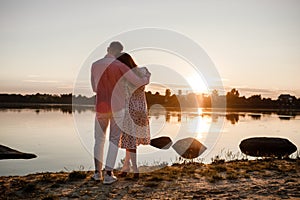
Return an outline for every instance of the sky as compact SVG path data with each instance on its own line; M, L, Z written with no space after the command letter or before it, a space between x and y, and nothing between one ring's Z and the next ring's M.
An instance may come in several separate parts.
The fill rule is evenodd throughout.
M44 93L59 94L72 92L79 73L84 62L95 49L105 41L123 32L146 27L153 27L175 31L186 36L202 47L214 64L223 82L226 91L236 87L241 95L248 97L255 94L260 94L264 97L270 97L275 99L282 93L289 93L300 98L300 36L300 0L251 0L167 1L138 1L110 1L56 0L0 0L0 93L18 93L25 94ZM163 79L166 75L157 71L153 66L152 71L152 77ZM138 64L145 62L142 57L137 57ZM103 57L106 52L100 53L99 58ZM182 74L186 73L183 68Z

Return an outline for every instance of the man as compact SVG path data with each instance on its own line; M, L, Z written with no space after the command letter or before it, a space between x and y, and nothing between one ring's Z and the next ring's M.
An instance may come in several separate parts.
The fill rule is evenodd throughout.
M124 90L122 90L120 84L122 84L121 78L132 83L138 87L149 83L149 79L145 78L140 78L133 73L127 66L116 59L116 56L122 52L123 48L122 44L114 40L107 49L107 55L103 58L93 63L91 70L91 82L93 90L96 94L96 104L95 131L94 159L95 165L95 172L92 178L95 180L103 180L102 173L101 174L103 159L105 138L108 125L110 122L109 148L106 163L103 184L110 184L116 181L118 179L113 175L112 171L114 167L116 159L121 130L117 123L122 121L122 111L125 105Z

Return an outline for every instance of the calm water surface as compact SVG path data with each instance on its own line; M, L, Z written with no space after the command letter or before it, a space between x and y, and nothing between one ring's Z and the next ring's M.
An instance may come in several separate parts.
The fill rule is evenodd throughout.
M73 114L65 110L55 109L0 109L0 118L1 122L0 131L1 144L8 146L21 151L34 153L39 157L29 160L0 160L0 176L9 175L23 175L31 173L51 171L69 171L82 169L87 170L93 170L93 157L91 153L93 146L93 136L94 112L88 109L78 111L77 109ZM194 137L209 148L201 157L204 162L210 162L212 157L219 155L224 156L226 151L231 151L236 154L240 152L238 146L241 140L245 138L257 136L268 136L288 138L292 142L299 148L300 144L300 115L296 112L283 112L279 113L265 112L220 112L213 114L209 111L199 109L189 110L181 112L173 111L167 111L160 108L150 110L151 137L168 136L175 142L180 139L188 137ZM139 154L138 159L140 165L150 165L165 162L172 163L179 157L171 147L169 150L159 150L150 146L140 146L138 149ZM120 150L115 167L117 167L124 156L124 150Z

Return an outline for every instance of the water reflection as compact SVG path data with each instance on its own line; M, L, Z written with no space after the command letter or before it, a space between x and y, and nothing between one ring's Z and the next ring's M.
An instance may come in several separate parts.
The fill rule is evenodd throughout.
M171 118L170 112L168 112L165 114L165 118L166 122L170 122L170 118Z
M163 113L165 116L165 120L166 122L170 122L171 120L174 121L174 120L178 122L181 122L181 112L177 112L165 111L167 112ZM156 114L155 112L156 120L160 114L160 112L157 112ZM153 115L150 114L150 116L154 116Z
M226 119L232 123L230 124L236 124L239 120L239 114L231 113L230 114L226 114Z
M296 112L292 110L279 110L281 111L277 111L279 112L277 113L280 120L287 120L294 119L299 113Z
M65 114L71 114L74 112L82 113L83 112L90 111L94 111L94 106L90 105L82 106L73 106L68 104L64 105L60 104L14 104L6 106L1 105L0 108L1 112L20 112L25 109L35 110L35 113L38 114L41 112L52 112L59 111Z
M219 117L225 116L228 121L233 125L239 122L241 117L245 117L245 112L249 116L254 120L261 120L262 116L276 114L280 120L289 120L293 119L298 115L300 115L300 111L291 109L279 110L250 110L246 109L242 110L235 110L235 111L228 109L219 113L212 112L211 109L204 109L200 108L196 109L178 110L177 108L165 108L160 106L149 110L149 115L157 119L163 114L166 122L170 122L171 118L177 117L177 122L182 122L182 113L188 114L188 117L209 116L212 120L212 122L217 122ZM65 114L71 114L75 112L79 114L85 112L90 111L94 111L94 105L81 105L77 106L56 104L17 104L15 105L11 105L8 107L0 107L1 112L20 112L24 109L34 109L37 116L41 112L48 112L59 111Z
M205 138L205 133L208 133L210 128L211 122L212 122L211 118L207 117L198 117L197 120L198 121L196 131L197 135L197 139L201 139L200 140Z
M178 120L176 121L181 122L181 113L178 113L177 116Z
M261 118L261 114L247 114L254 120L260 120Z

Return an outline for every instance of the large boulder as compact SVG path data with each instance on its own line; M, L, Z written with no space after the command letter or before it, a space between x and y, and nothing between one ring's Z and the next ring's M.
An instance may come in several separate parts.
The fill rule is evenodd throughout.
M187 159L191 159L196 158L202 154L207 148L197 140L193 138L186 138L184 139L178 140L172 147L180 156Z
M168 137L166 136L162 136L162 137L151 139L150 144L151 146L161 149L169 149L172 144L172 140Z
M2 145L0 145L0 160L3 159L30 159L38 157L34 154L28 153L24 153L10 148Z
M280 157L287 156L293 153L297 150L297 147L287 139L282 138L262 137L256 137L252 138L249 138L242 141L239 146L241 151L245 154L250 156L259 157Z

